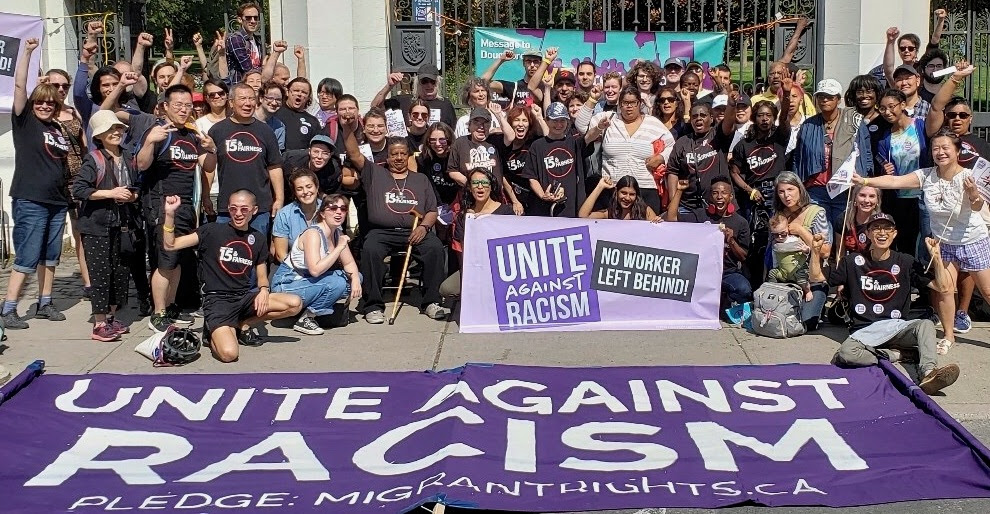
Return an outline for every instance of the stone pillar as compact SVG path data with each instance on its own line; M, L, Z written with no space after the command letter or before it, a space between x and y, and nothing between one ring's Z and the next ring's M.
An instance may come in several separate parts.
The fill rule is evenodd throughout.
M388 2L381 0L272 0L271 5L271 28L273 36L279 34L291 45L300 44L307 47L310 78L315 86L322 78L333 77L341 82L346 93L352 94L358 98L362 111L366 111L371 100L385 82L389 70L388 51L389 16L387 10Z
M881 63L886 41L886 29L891 26L897 26L902 33L916 33L921 40L920 56L930 36L931 9L929 0L903 0L899 2L879 2L868 0L821 0L820 5L824 6L819 17L824 38L821 49L823 78L834 78L846 86L855 75L865 73L876 65ZM895 56L895 63L900 63L899 57Z

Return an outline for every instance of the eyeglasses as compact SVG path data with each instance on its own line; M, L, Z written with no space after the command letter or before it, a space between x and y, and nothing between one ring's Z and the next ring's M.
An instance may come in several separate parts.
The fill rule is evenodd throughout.
M889 225L875 225L870 227L871 232L877 232L892 233L896 231L896 227Z
M348 207L345 205L341 205L331 204L333 205L328 205L324 207L324 210L331 211L337 211L344 212L348 210Z
M960 119L965 120L971 117L971 113L961 112L945 112L945 118L951 120L956 119Z
M193 104L189 103L180 103L174 102L169 104L173 109L182 110L190 110L193 108Z
M244 206L238 207L239 206L228 205L228 212L231 214L246 214L251 212L255 207Z
M676 102L676 98L668 96L662 96L657 100L662 103L674 103Z
M260 17L258 16L242 16L242 18L246 21L259 21Z
M925 66L926 69L938 70L944 68L944 64L934 63L930 63Z
M39 105L55 107L57 104L57 102L53 100L35 100L33 105Z
M899 46L899 50L902 52L910 52L915 51L917 47L915 46L911 46L907 45L905 46Z
M427 141L431 144L444 145L448 143L448 140L445 138L441 138L433 139L435 138L431 138Z
M411 112L409 117L416 119L428 119L429 117L429 113L417 112Z
M320 90L322 91L318 91L317 95L320 96L326 96L328 97L333 96L337 96L333 93L328 91L324 91Z
M221 91L218 92L211 92L207 93L207 97L211 99L216 99L224 97L226 97L228 93Z
M638 100L634 101L624 101L620 102L621 105L625 107L633 107L638 106L640 102Z
M473 180L469 183L473 186L490 187L492 183L488 180L478 179L480 180Z
M279 97L265 96L262 98L267 102L272 103L281 102L283 98Z
M70 87L71 87L69 83L50 83L52 82L48 83L57 89L66 91L70 89Z

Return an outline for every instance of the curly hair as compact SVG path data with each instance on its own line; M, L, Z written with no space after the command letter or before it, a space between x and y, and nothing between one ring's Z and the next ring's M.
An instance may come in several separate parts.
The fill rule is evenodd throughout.
M470 106L471 94L476 87L481 87L485 92L487 97L490 101L492 97L489 84L487 81L479 77L472 77L466 81L461 90L460 99L463 105ZM483 107L487 107L487 104Z
M650 77L652 84L648 93L653 94L659 89L661 75L660 68L654 63L650 61L640 60L635 63L626 76L626 83L638 86L637 77L640 71L644 72Z

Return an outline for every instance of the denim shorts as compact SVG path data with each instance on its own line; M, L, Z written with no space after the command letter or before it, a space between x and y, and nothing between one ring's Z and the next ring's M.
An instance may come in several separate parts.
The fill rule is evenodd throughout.
M62 250L62 239L67 209L66 205L45 204L23 199L12 198L12 216L14 224L12 236L15 254L13 270L27 274L34 274L38 265L51 266L58 266Z

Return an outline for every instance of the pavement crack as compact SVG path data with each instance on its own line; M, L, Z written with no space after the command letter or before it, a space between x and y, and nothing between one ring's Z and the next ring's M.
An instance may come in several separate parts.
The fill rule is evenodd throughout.
M431 369L433 372L437 371L438 366L442 351L445 338L448 330L452 323L449 316L445 322L443 330L441 331L436 352L435 353Z
M752 358L749 354L737 335L737 330L731 330L730 333L742 352L749 363L750 364L757 364Z

